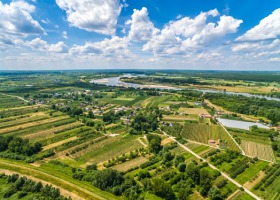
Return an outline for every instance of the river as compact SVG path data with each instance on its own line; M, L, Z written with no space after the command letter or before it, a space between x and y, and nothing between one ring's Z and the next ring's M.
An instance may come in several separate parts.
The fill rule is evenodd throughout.
M146 85L131 83L121 81L121 78L125 77L126 78L131 78L141 76L147 76L143 74L138 75L124 74L124 75L116 77L105 78L92 80L91 79L90 83L101 84L109 86L128 87L138 88L140 89L144 88L153 89L157 89L166 90L164 89L173 90L182 90L182 88L175 87L169 86L160 85L156 85L150 84L152 85ZM264 99L271 100L280 101L280 98L268 97L269 96L256 95L247 93L243 93L233 92L226 91L225 93L228 94L240 95L244 96L249 97L266 98ZM209 89L201 89L193 88L193 90L197 90L202 92L205 93L207 92L212 93L224 93L224 92L219 90Z

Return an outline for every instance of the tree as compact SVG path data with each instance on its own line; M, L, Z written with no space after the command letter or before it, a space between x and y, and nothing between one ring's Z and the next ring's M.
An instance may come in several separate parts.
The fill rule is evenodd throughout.
M206 196L210 189L212 185L211 175L210 175L209 171L205 170L207 169L202 169L200 172L200 188L201 186L200 191L201 195Z
M141 170L138 175L138 179L140 180L146 178L150 178L151 176L149 172L147 171L149 170Z
M181 172L185 172L186 168L186 164L184 163L180 163L178 166L178 170Z
M149 150L154 153L158 153L161 149L162 148L161 143L161 141L154 139L152 139L149 143Z
M154 153L158 153L162 148L161 143L161 137L157 135L152 134L148 134L147 137L149 144L148 146L150 151Z
M177 194L177 199L181 200L185 200L189 199L189 195L191 194L191 190L188 186L188 188L180 188Z
M200 182L200 171L199 167L192 162L188 164L186 168L185 172L189 178L190 178L197 184L201 183Z
M97 170L97 165L95 164L90 164L92 165L87 165L86 167L86 171L89 172L96 170Z
M167 200L171 200L175 199L175 195L172 189L170 184L169 184L163 180L159 178L156 178L152 180L152 185L153 193L158 196L162 198Z
M93 185L103 190L107 190L123 183L124 179L120 172L119 172L115 170L109 169L105 169L107 170L99 171L96 173L93 181Z
M210 199L213 200L222 200L223 199L220 191L217 187L213 186L215 187L213 187L210 189L208 194Z
M88 113L88 117L90 118L94 118L94 113L90 110Z
M181 155L176 155L174 159L174 164L176 168L179 164L180 163L184 162L185 158Z

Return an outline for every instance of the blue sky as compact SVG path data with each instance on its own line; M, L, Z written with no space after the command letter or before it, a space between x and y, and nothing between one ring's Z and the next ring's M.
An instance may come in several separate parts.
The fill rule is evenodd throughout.
M15 70L20 69L28 70L35 69L105 69L116 68L125 69L202 69L209 70L213 69L236 70L280 70L280 1L270 0L211 0L198 0L194 1L186 0L88 0L0 0L0 70L6 70L11 69Z

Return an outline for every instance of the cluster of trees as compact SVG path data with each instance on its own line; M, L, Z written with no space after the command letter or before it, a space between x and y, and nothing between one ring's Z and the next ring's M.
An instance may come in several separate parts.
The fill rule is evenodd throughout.
M176 147L176 145L172 145L169 147L163 147L159 146L161 140L159 135L154 134L148 134L147 137L150 143L154 143L151 141L156 141L157 145L155 146L160 148L153 148L149 145L150 150L156 153L148 162L141 165L139 171L133 177L124 173L109 169L98 171L95 164L86 167L86 170L72 170L74 178L92 183L94 186L106 191L108 191L118 196L123 196L127 199L132 200L145 199L145 194L150 193L167 200L172 200L179 199L177 200L187 199L192 194L194 190L198 190L204 197L208 197L212 200L218 200L225 199L232 191L228 188L222 191L220 189L224 187L228 182L220 183L214 186L213 182L220 175L220 171L212 171L208 170L208 164L204 163L201 165L194 161L186 165L185 162L185 158L181 155L175 155L169 150ZM160 176L152 177L150 170L154 169L161 174ZM179 170L169 170L165 173L163 169L169 169L173 167ZM160 162L160 167L153 164Z
M133 177L127 176L120 172L110 169L106 169L98 172L95 167L91 167L84 171L74 170L73 177L80 180L91 182L94 186L119 196L124 195L128 199L135 200L140 199L144 199L144 194L148 192L167 200L182 199L187 199L189 195L193 193L194 188L199 188L200 193L204 196L208 196L212 199L218 200L219 199L223 199L223 195L228 195L228 193L222 195L215 185L213 187L213 181L221 174L217 171L211 173L205 169L206 165L199 166L195 161L183 166L180 160L185 158L177 158L175 159L181 163L176 166L182 171L176 172L174 171L165 173L162 177L152 178L148 170L144 169L137 174L137 182Z
M143 112L138 113L134 118L131 123L131 128L129 131L130 134L135 134L148 133L149 131L153 131L157 130L158 126L159 120L162 119L162 112L157 108L153 108L155 109L150 109Z
M216 154L210 158L210 161L214 163L214 165L220 165L225 162L229 163L233 160L239 157L240 155L240 153L236 151L228 150L226 150L226 152L220 154Z
M148 134L147 137L149 143L148 148L149 146L149 151L153 153L158 153L162 148L161 144L161 140L162 140L160 136L153 134Z
M241 95L229 95L217 93L207 93L203 96L208 99L213 103L222 107L230 111L243 114L258 116L265 117L270 120L271 120L272 124L276 124L280 122L280 102L278 101L267 100L263 98L250 97L246 97Z
M113 123L114 123L118 120L123 116L129 115L132 112L130 111L120 111L115 113L114 111L110 111L106 113L103 116L103 121L108 124Z
M38 153L40 150L41 152L42 147L41 143L37 142L33 143L29 143L28 139L24 139L16 137L8 136L9 137L4 136L0 136L0 152L7 151L18 154L20 154L28 156L33 156L31 155Z
M71 107L69 106L64 107L59 109L54 103L52 106L52 108L55 110L60 110L62 112L66 113L71 116L78 116L82 114L83 114L83 110L80 108L76 106Z
M21 199L25 197L30 194L36 194L36 199L40 199L59 200L69 200L72 198L67 198L60 195L60 190L52 186L47 184L48 185L43 186L41 182L36 182L32 180L25 177L18 177L20 176L16 174L10 175L8 176L4 174L0 174L0 178L6 180L8 184L11 184L7 191L4 194L2 198L7 199L16 194L18 199Z

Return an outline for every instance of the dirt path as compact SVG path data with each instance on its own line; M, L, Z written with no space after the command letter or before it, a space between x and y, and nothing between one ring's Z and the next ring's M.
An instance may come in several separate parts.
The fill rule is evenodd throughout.
M14 171L13 168L19 168L19 170L27 170L25 171L29 173L24 176L31 176L36 179L36 175L45 178L44 180L40 179L40 181L43 181L48 180L48 183L53 185L56 187L61 188L75 195L80 199L97 200L104 200L106 199L80 186L67 181L42 171L25 166L12 163L6 161L0 160L0 164L3 166L7 167L9 170ZM16 170L15 173L19 173ZM72 198L75 199L77 198Z
M250 180L245 183L244 186L245 187L249 189L251 189L257 184L265 177L265 173L262 171L260 171L257 176L258 176L255 180L251 181Z
M176 143L185 150L192 154L193 155L197 158L203 161L204 162L208 163L209 167L211 167L211 168L220 172L222 176L223 176L238 187L238 188L243 187L245 192L255 199L258 200L262 200L259 197L246 188L245 188L240 184L236 181L230 177L225 173L221 171L216 167L210 163L205 159L200 156L189 149L189 148L182 144L177 141L174 137L170 136L166 133L163 131L162 131L163 133L174 140L174 142L178 142Z
M241 191L238 189L236 191L229 196L228 196L226 200L230 200L231 199Z
M19 96L6 94L4 93L0 93L3 95L17 98L25 102L29 103L29 101Z
M0 173L4 173L6 175L18 174L21 177L25 176L26 177L29 179L30 179L37 182L41 182L44 186L48 184L51 184L47 182L31 176L29 176L22 174L19 173L14 171L2 169L0 169ZM85 200L85 199L79 196L74 193L64 189L56 185L52 184L50 185L52 185L60 190L60 194L65 197L71 197L72 199L79 200Z
M148 145L143 142L140 138L136 139L146 148Z
M225 127L221 124L223 123L219 123L219 124L226 132L235 143L239 148L241 150L242 154L242 155L246 155L244 151L241 147L235 140Z
M42 151L43 149L43 151L48 150L55 147L59 146L63 144L77 139L79 137L75 136L73 137L71 137L67 139L54 143L48 145L43 147Z

